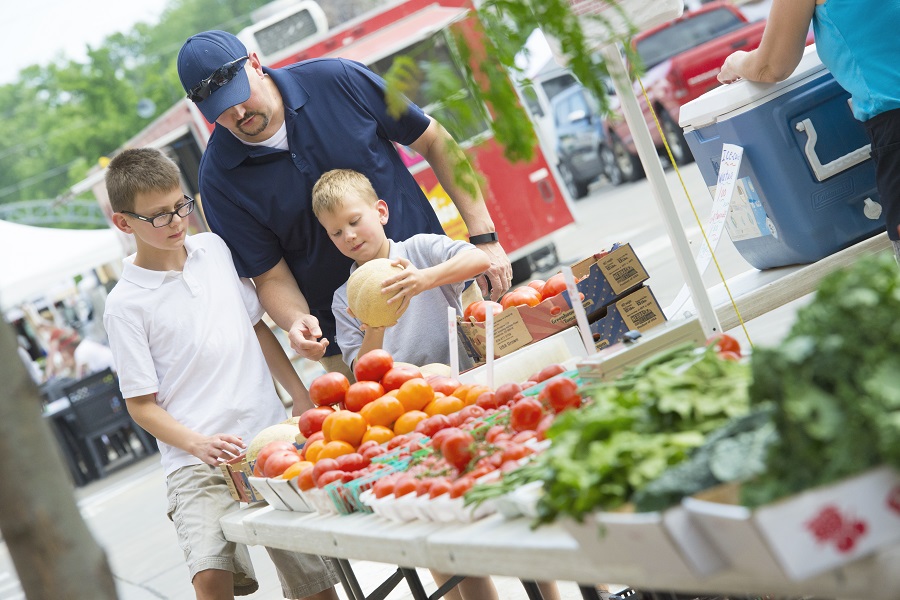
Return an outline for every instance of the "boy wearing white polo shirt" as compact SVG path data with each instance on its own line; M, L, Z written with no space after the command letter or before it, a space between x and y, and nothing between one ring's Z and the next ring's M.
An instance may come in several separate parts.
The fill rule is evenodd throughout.
M121 279L107 298L104 320L118 369L121 390L132 418L157 439L167 481L168 515L175 525L197 597L218 599L253 593L258 586L246 546L225 541L218 519L240 507L231 495L217 463L239 454L261 429L285 419L284 408L273 387L272 373L293 398L295 415L312 406L306 390L274 335L261 319L263 313L251 282L238 278L227 245L212 232L187 236L187 220L195 201L181 192L178 167L158 150L147 148L124 150L109 163L106 179L115 227L134 237L138 252L125 260ZM321 557L270 549L286 598L335 599L336 574Z

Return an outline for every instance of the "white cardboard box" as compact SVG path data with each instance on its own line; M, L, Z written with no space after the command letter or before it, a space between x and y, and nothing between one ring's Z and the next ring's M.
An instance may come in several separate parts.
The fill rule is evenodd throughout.
M779 570L793 580L802 580L863 557L882 547L900 540L900 475L889 467L881 467L836 483L811 490L754 510L745 507L692 498L684 498L683 505L708 538L722 553L734 569L763 576L777 574Z
M576 539L583 550L593 561L609 569L622 570L622 579L627 579L627 572L635 572L635 579L643 579L652 574L681 579L714 574L725 567L726 563L717 550L692 522L684 508L677 506L661 512L635 513L611 513L599 512L587 516L582 525L568 518L561 521L566 530Z

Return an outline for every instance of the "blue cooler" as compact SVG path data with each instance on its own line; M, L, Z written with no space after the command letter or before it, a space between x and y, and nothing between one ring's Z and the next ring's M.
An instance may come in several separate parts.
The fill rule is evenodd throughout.
M718 87L680 108L680 124L706 184L714 191L723 144L732 143L745 149L725 226L736 248L749 263L759 269L795 264L811 263L885 230L876 188L874 164L870 158L868 137L862 124L853 117L848 102L850 97L819 60L814 46L808 46L796 71L786 80L773 85L742 81Z

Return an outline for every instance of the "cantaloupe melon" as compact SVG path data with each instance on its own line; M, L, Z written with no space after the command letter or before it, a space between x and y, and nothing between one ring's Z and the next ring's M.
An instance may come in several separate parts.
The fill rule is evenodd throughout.
M268 427L260 431L253 439L248 446L246 452L247 460L252 462L256 459L257 455L264 445L272 441L283 441L303 443L306 439L299 433L299 429L296 420L300 417L294 417L283 422Z
M389 297L381 293L382 285L384 281L403 269L392 265L390 259L374 259L357 268L348 280L347 289L348 306L356 318L366 325L374 327L383 327L395 325L402 313L397 313L397 304L387 305Z

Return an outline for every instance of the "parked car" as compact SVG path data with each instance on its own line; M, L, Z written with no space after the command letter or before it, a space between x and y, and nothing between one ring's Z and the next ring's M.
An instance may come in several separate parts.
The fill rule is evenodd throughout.
M681 17L638 34L631 41L646 69L642 82L677 164L685 164L693 160L678 122L680 107L719 85L717 76L726 57L736 50L752 50L760 44L765 22L749 23L743 14L731 3L717 1L704 4L696 10L685 12ZM614 110L614 115L607 119L607 139L620 164L637 160L631 133L618 110ZM660 151L664 151L664 145L640 86L636 81L635 90L654 143Z

